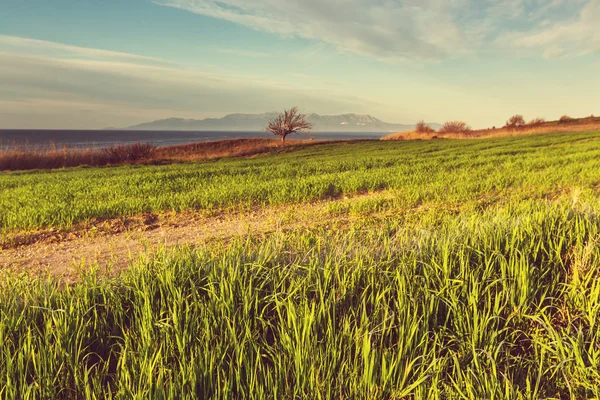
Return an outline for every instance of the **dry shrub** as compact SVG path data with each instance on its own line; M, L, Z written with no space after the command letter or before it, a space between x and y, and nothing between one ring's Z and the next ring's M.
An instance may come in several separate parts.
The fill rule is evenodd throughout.
M415 131L419 133L432 133L436 131L428 125L422 120L421 120L416 124Z
M560 117L559 122L562 123L569 123L575 120L571 117L567 115L564 115Z
M517 114L517 115L512 116L506 123L505 127L507 128L514 129L518 129L524 127L526 123L524 117L521 115Z
M400 140L408 140L415 139L410 137L410 134L412 133L416 135L417 133L416 131L412 131L412 132L401 132L388 135L382 137L381 140L387 141ZM408 137L406 136L404 135L408 135Z
M464 122L462 121L448 121L440 128L439 133L464 133L469 132L471 131L471 127Z
M14 145L0 149L0 171L7 170L55 169L85 165L92 166L113 165L140 161L150 159L153 155L156 148L150 143L135 143L124 145L114 146L103 149L91 148L86 149L65 147L58 148L53 144L49 146Z
M150 143L131 143L133 144L128 144L113 146L102 149L102 151L106 156L108 160L111 164L114 164L139 161L150 158L156 150L156 146Z
M546 122L544 118L536 118L532 120L526 125L529 127L538 127L542 125Z
M52 169L84 165L100 165L108 163L107 157L97 149L75 149L65 146L59 149L55 145L45 146L33 146L25 144L23 145L15 145L0 149L0 170L19 170L42 169Z

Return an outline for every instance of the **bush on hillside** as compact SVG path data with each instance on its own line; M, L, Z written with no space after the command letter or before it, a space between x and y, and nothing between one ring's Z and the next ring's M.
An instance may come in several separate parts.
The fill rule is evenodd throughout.
M421 133L432 133L436 131L428 125L422 120L420 120L416 125L416 129L415 127L416 132Z
M537 127L542 125L545 123L545 119L543 118L535 118L528 123L527 126L532 127Z
M107 156L110 163L116 163L137 161L151 157L156 150L156 147L150 143L134 143L130 144L109 147L102 149L103 153Z
M469 132L471 131L471 127L464 122L462 121L448 121L440 128L439 133L462 133Z
M560 117L559 122L562 123L568 123L574 120L573 118L567 115L564 115Z
M521 115L517 114L517 115L512 116L506 123L505 127L510 128L517 129L523 127L526 123L524 117Z

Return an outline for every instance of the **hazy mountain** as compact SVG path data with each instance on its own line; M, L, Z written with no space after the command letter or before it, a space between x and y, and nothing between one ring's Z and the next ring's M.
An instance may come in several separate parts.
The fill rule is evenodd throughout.
M128 127L127 130L179 130L202 131L264 131L268 121L278 114L274 112L259 114L231 114L221 118L209 118L200 120L175 118L163 119ZM314 131L319 132L399 132L412 130L414 125L387 123L368 115L347 114L339 115L326 115L310 114L309 119L314 125ZM440 124L430 124L436 130Z

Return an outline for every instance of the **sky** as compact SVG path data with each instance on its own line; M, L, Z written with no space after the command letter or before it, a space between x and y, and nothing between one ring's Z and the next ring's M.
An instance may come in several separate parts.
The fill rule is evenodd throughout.
M127 126L163 118L193 118L220 117L230 113L257 113L277 111L296 105L306 112L324 114L365 113L388 122L413 123L419 120L442 123L448 120L462 120L477 128L500 126L513 114L523 114L527 120L537 117L556 119L565 114L576 117L600 113L600 0L51 0L0 0L0 129L96 129Z

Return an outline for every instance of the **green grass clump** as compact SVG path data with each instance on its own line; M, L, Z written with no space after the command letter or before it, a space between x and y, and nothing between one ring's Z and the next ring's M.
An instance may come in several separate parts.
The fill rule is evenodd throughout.
M95 218L110 218L162 211L192 209L211 211L306 202L321 199L387 189L395 191L397 198L396 205L409 208L430 201L448 204L460 204L478 198L514 196L526 198L547 196L571 186L587 187L600 185L600 132L588 132L481 140L450 141L374 142L322 145L288 153L249 159L224 159L219 161L158 166L128 166L104 168L78 168L50 171L8 173L0 174L0 231L4 233L26 229L51 228L69 228L72 224Z
M600 396L600 219L598 202L592 193L579 200L566 197L554 203L541 200L519 201L453 216L427 216L413 224L391 221L384 224L362 221L341 232L321 229L236 241L225 247L180 248L143 259L117 279L101 280L89 273L78 283L63 288L56 280L7 275L0 282L0 398L91 398L347 399L455 398L474 399L596 398Z

